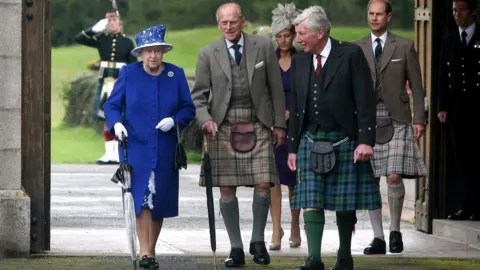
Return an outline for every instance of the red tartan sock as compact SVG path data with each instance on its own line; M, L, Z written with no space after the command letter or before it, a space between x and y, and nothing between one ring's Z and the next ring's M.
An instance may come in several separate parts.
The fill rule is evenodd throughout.
M115 136L110 135L109 131L104 131L104 138L106 142L111 141L115 139Z

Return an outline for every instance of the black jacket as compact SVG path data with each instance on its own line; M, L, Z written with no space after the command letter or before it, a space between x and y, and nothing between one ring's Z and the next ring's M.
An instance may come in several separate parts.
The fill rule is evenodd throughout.
M376 110L376 98L368 63L360 47L352 43L338 41L330 37L332 46L330 53L325 64L328 65L325 75L322 97L326 99L326 103L331 114L342 130L348 134L351 139L358 140L358 144L366 144L374 146L375 142ZM313 66L313 54L302 52L293 56L291 68L291 108L288 135L288 145L289 153L297 153L301 136L305 131L305 115L307 107L307 99L310 86L311 70Z

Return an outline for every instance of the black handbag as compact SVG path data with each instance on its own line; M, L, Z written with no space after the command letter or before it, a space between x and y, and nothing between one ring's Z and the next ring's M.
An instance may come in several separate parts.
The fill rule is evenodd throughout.
M177 143L175 153L175 167L178 171L179 170L182 168L187 169L187 158L186 153L182 144L182 139L180 135L179 128L177 120L175 124L176 125L177 135Z

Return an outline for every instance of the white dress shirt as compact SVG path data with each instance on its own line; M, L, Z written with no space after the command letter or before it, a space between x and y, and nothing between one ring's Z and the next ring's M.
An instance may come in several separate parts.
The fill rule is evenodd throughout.
M466 41L468 45L470 41L473 36L474 32L475 34L476 23L472 23L467 29L463 30L462 28L458 27L460 38L460 42L462 39L462 33L464 30L467 34Z
M329 37L327 43L324 48L320 54L321 58L321 63L322 67L324 66L326 61L327 61L329 55L332 47L330 38ZM318 69L317 68L317 60L316 58L317 54L313 54L313 60L314 70Z
M226 44L229 52L233 59L235 59L235 50L231 47L235 44L234 43L226 39L225 40ZM241 33L241 37L237 44L241 45L240 46L239 51L243 56L244 41L244 38L243 33Z
M372 32L371 34L372 46L373 54L375 57L375 49L377 45L376 39L379 38L380 38L380 42L382 49L382 53L386 42L388 32L387 31L384 33L379 37L375 36Z

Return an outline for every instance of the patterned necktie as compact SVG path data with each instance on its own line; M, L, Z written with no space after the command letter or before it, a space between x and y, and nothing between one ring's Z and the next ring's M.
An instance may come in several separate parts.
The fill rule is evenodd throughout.
M467 36L468 36L466 32L464 31L462 31L462 35L461 33L462 38L461 42L463 46L464 45L466 48L467 44Z
M380 38L376 38L375 42L377 43L376 47L375 48L375 57L377 61L379 61L382 54L381 38L380 40Z
M317 63L317 67L315 72L315 76L318 77L320 76L322 67L321 62L321 55L317 54L316 57Z
M235 53L234 52L235 58L235 62L236 60L237 65L240 65L240 62L242 55L240 52L240 49L241 45L237 44L235 44L230 47L233 48Z

